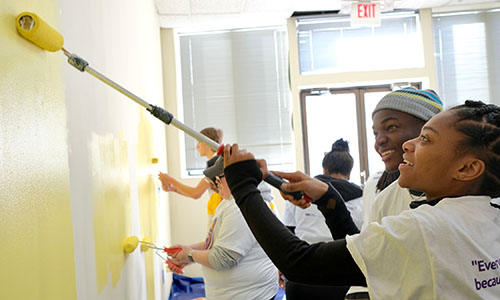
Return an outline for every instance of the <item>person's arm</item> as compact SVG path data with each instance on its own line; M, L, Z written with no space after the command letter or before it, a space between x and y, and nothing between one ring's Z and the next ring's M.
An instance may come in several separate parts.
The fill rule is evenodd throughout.
M321 198L314 202L325 218L328 227L334 239L338 239L345 238L345 236L355 234L360 232L353 220L348 210L337 189L330 183L328 183L329 186L327 192Z
M242 161L231 159L231 155L226 145L225 154L227 162L224 172L232 193L245 219L256 239L279 270L291 281L309 284L332 285L366 285L365 279L359 268L355 263L346 247L346 240L339 240L327 243L318 243L310 245L293 235L272 213L263 201L257 186L261 179L262 175L255 160L248 160ZM239 151L233 147L233 154ZM308 195L318 196L312 192Z
M241 254L225 248L217 246L211 249L204 249L204 243L200 242L189 246L175 245L172 247L178 247L182 249L179 253L172 255L172 262L180 266L184 266L190 264L191 262L188 257L190 252L194 261L195 262L216 270L220 270L229 269L237 265L237 264L241 259Z
M159 173L159 178L163 185L169 184L176 188L175 192L185 196L190 197L194 199L199 199L203 194L210 186L210 185L205 178L200 180L197 186L193 187L183 184L175 179L169 175L165 173Z

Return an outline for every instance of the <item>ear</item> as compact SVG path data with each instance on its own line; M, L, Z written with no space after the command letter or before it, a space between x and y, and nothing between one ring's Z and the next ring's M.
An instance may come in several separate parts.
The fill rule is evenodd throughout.
M455 173L454 178L460 181L472 181L478 179L484 173L485 169L485 163L481 160L475 157L470 157L463 160L459 168Z

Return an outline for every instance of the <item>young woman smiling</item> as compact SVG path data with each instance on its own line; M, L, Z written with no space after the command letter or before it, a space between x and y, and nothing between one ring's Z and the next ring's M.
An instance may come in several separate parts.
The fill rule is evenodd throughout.
M414 204L415 209L405 211L400 215L383 218L380 223L370 223L361 233L327 243L308 244L295 237L272 214L262 202L256 186L268 172L264 161L255 161L252 154L238 149L238 145L225 146L225 176L235 200L254 235L274 263L286 277L294 281L312 284L341 285L360 285L367 283L371 299L497 299L500 291L500 278L498 271L500 264L500 210L489 201L500 195L500 107L467 100L465 104L439 114L425 124L419 137L404 143L404 163L399 166L401 172L399 183L402 187L424 191L427 199ZM302 191L310 197L328 220L330 210L337 209L336 195L332 187L300 172L291 173L275 172L290 182L282 186L287 191Z

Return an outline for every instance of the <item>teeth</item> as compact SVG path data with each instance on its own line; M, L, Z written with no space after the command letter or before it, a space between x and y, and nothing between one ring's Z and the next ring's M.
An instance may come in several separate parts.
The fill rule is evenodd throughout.
M414 166L412 165L414 164L409 161L405 159L403 160L405 164L406 163L407 165Z
M384 151L381 155L381 156L385 156L394 152L394 150L386 150L388 151Z

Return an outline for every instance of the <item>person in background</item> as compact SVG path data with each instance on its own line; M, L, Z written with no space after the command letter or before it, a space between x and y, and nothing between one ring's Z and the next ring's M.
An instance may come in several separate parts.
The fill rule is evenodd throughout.
M210 181L206 178L201 179L196 186L192 187L184 184L175 179L166 173L159 172L159 178L162 184L162 190L169 192L174 192L193 199L198 199L208 190L214 191L210 189L211 185ZM209 217L209 225L217 207L222 202L222 197L216 192L212 192L207 205L207 213ZM222 143L223 131L212 127L208 127L201 130L200 133L206 136L217 143ZM200 155L200 156L208 158L207 165L212 158L216 159L215 155L215 151L208 146L200 142L198 142L196 147ZM211 162L212 165L215 162Z
M198 263L202 265L203 275L205 281L206 299L223 300L252 300L273 299L278 290L278 274L276 269L254 237L232 197L223 172L223 157L216 157L220 158L203 172L209 179L213 181L219 193L224 199L217 208L213 221L205 241L190 245L175 245L171 247L182 247L182 251L172 256L172 262L176 264L182 268L191 263ZM263 194L257 189L261 200Z
M226 179L237 204L256 238L271 259L287 278L304 283L334 285L362 285L367 282L371 299L498 299L500 284L498 271L500 247L500 207L491 199L500 197L500 107L478 101L467 101L463 104L438 114L425 123L419 136L404 143L404 163L400 164L399 184L403 187L424 192L426 198L413 204L414 208L395 216L384 217L381 223L374 222L367 225L361 233L333 242L309 244L297 238L275 218L262 203L255 186L268 174L264 160L257 163L252 154L233 146L226 145L224 150ZM299 172L292 173L274 172L290 182L282 185L283 189L290 192L302 191L312 199L328 221L328 212L342 207L332 186ZM290 195L284 195L287 199L291 199Z
M357 226L350 222L348 212L343 216L339 216L336 221L335 232L333 238L322 214L315 205L304 208L297 207L290 202L286 202L286 207L283 219L284 224L301 239L309 243L326 242L334 239L344 238L348 235L359 233ZM324 182L331 183L339 192L347 206L352 201L359 202L352 206L355 211L360 212L362 189L355 184L348 181L353 167L354 161L349 152L348 142L340 139L333 143L332 147L330 152L326 153L322 162L323 170L323 174L314 177ZM286 296L287 300L292 300L313 299L318 300L325 299L334 300L336 299L343 300L349 287L327 286L317 286L297 283L290 281L286 281ZM359 212L357 221L361 222L361 216Z

